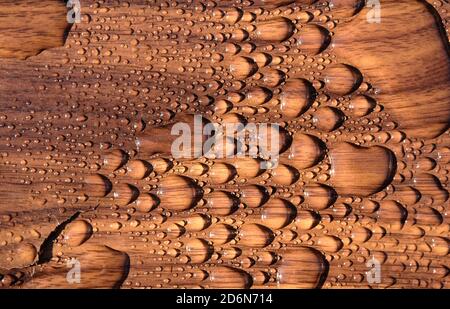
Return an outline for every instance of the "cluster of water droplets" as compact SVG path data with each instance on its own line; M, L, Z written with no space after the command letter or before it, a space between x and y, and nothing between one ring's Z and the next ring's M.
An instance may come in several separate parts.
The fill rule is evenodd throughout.
M17 100L11 78L8 104L0 111L0 180L11 185L0 189L0 195L8 206L0 219L0 274L2 286L71 286L65 281L66 261L77 257L86 273L85 287L171 288L186 287L223 288L366 286L367 261L374 257L382 264L382 286L445 287L448 270L448 180L450 156L450 132L433 139L410 138L377 100L378 90L362 72L333 53L333 36L340 23L358 12L357 1L172 1L90 1L83 9L82 23L73 26L64 48L49 50L28 62L25 102ZM182 161L171 157L171 125L199 113L210 121L220 123L279 123L280 161L276 168L265 170L260 167L265 158L204 158ZM14 61L2 63L0 71L14 72Z

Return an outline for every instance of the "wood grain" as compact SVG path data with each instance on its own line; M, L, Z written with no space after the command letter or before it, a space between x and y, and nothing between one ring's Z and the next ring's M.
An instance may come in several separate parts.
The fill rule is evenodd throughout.
M257 0L251 2L219 1L81 1L81 22L72 25L67 36L67 9L62 1L0 1L0 288L372 288L449 288L449 231L450 119L448 26L450 7L447 1L381 0L381 23L369 23L366 16L373 8L363 6L361 1ZM238 146L236 128L225 132L225 157L173 158L171 129L182 121L192 128L195 114L203 115L202 128L210 121L224 127L231 124L277 124L281 130L269 129L261 139L279 138L279 165L262 168L267 156L257 147L256 157L232 158ZM374 259L380 264L380 282L366 280ZM239 141L252 150L253 131ZM75 265L79 265L81 280L76 283Z
M25 59L31 56L34 56L46 49L62 46L64 43L66 35L72 25L67 22L67 16L68 12L64 1L60 0L45 0L41 1L23 0L16 1L6 0L0 1L0 14L1 18L0 29L0 58L12 58Z

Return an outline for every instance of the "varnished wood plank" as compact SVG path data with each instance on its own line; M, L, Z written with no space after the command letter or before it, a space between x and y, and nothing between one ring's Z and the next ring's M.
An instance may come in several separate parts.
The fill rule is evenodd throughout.
M380 24L367 18L378 16L372 7L364 7L360 1L262 0L237 4L233 1L81 1L81 22L73 25L66 39L68 9L62 1L0 1L0 233L0 276L2 288L251 288L400 288L448 288L450 133L448 129L450 107L448 41L448 1L381 1ZM229 136L222 139L227 147L226 157L174 158L172 128L182 122L194 130L194 114L202 115L200 128L212 122L221 124L279 124L279 132L272 127L260 139L280 139L278 166L260 164L268 159L260 148L256 157L230 157L238 143ZM367 273L375 262L380 264L380 282L367 281ZM250 130L244 141L249 147L256 133Z

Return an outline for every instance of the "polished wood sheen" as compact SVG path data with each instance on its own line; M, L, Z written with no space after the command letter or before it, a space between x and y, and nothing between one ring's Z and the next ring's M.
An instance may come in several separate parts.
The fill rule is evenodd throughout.
M450 72L448 27L450 6L447 0L326 0L256 0L252 1L210 0L83 0L79 23L71 24L67 18L70 5L58 0L0 0L0 288L441 288L450 288L449 274ZM211 152L192 159L208 142L208 135L189 139L193 147L181 157L175 157L172 146L178 141L172 132L182 122L191 130L214 123L227 129ZM280 142L272 146L279 158L275 165L261 148L254 147L255 132L247 132L241 143L256 156L236 157L239 129L229 125L273 124L258 139ZM372 279L371 270L380 275Z

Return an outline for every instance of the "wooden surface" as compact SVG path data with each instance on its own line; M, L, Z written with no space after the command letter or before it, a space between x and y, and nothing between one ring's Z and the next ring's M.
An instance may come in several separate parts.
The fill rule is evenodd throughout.
M60 0L45 0L41 1L25 0L16 1L8 0L0 0L0 14L1 18L0 29L0 58L13 58L24 59L38 54L43 50L64 45L65 38L70 26L67 22L66 16L68 13L65 3Z
M381 0L381 23L369 23L366 19L372 8L354 5L361 1L345 0L320 1L305 0L205 1L81 1L81 23L71 25L66 22L67 9L63 1L1 1L0 6L0 283L1 288L179 288L183 287L222 288L449 288L449 259L450 77L448 26L450 7L447 1ZM193 114L202 114L204 123L279 123L281 150L279 166L266 170L260 167L264 158L223 158L173 159L171 126L182 121L193 127ZM368 263L375 258L381 264L380 283L367 282ZM81 275L79 284L66 279L73 273L73 259L79 263Z

